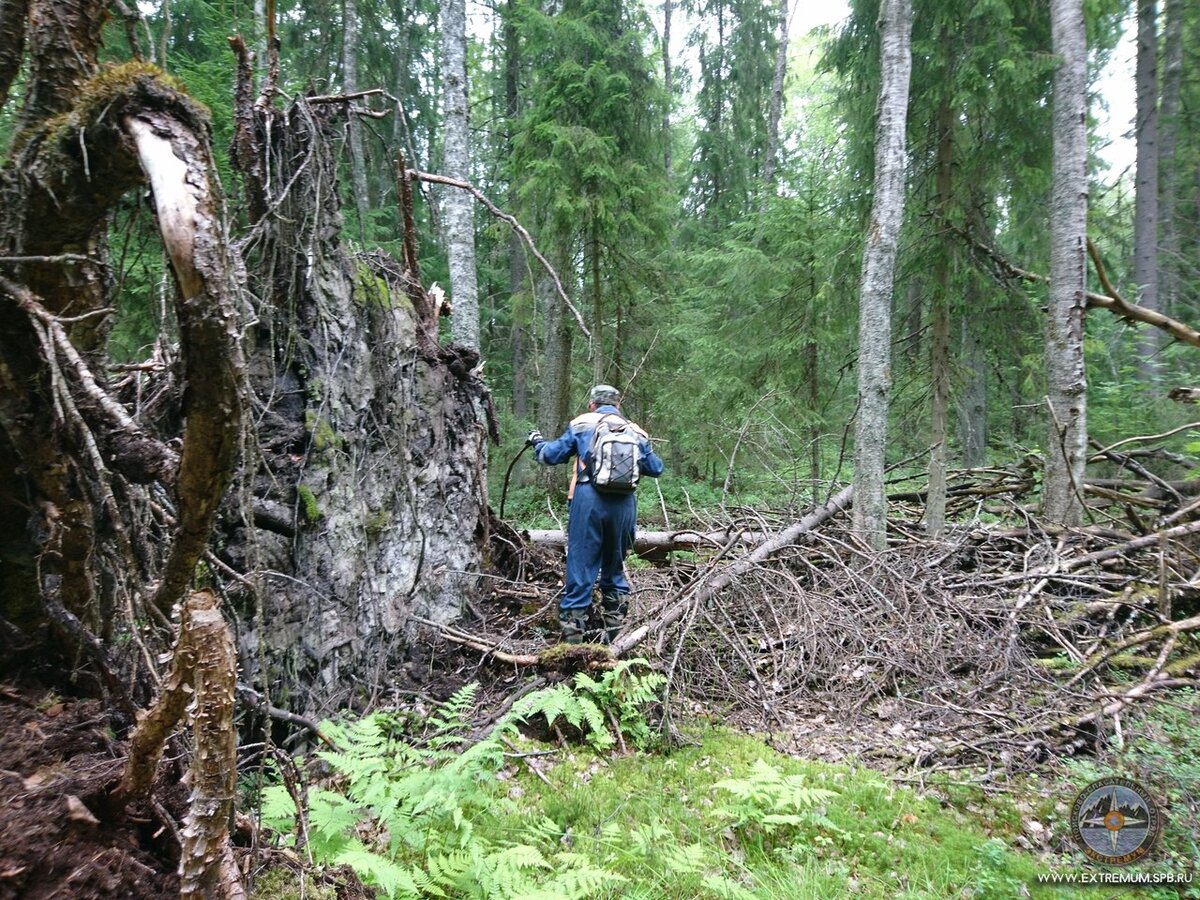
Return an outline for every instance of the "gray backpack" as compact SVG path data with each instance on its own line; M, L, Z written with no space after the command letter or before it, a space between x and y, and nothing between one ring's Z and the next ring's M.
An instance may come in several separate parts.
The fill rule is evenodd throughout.
M640 437L634 426L627 420L609 413L601 418L594 432L588 458L588 467L591 482L598 491L619 494L628 494L636 490L640 471Z

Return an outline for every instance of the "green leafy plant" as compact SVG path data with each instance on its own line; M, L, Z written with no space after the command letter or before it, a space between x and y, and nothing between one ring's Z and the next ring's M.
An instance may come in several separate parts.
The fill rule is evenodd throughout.
M728 819L733 830L743 841L768 850L772 838L794 837L799 826L812 823L834 826L817 810L821 804L837 796L836 791L809 786L804 775L786 775L760 759L756 760L747 777L722 779L714 786L730 796L725 803L715 809L718 815Z
M623 663L597 679L578 675L574 689L564 684L523 697L482 739L470 741L470 715L479 685L466 685L429 717L422 741L407 739L391 714L377 713L351 722L325 722L322 730L338 748L316 754L333 775L328 784L310 786L302 815L290 793L280 784L263 791L262 821L294 844L302 834L315 861L349 866L390 897L442 896L580 898L624 879L547 840L543 822L502 840L480 836L475 823L516 814L512 802L498 791L495 775L504 765L505 742L515 737L519 723L539 715L552 725L560 717L583 732L594 747L604 750L616 741L608 726L609 718L638 740L646 740L650 729L637 707L653 700L662 676L632 674L633 663Z

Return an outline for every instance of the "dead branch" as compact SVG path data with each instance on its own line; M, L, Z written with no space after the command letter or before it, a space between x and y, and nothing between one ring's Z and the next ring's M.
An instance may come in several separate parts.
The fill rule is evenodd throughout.
M161 697L141 721L131 739L126 769L116 795L126 802L142 803L148 798L166 742L191 707L194 745L190 777L191 805L182 831L181 898L231 898L243 895L240 885L222 877L228 842L228 825L233 807L236 776L236 730L233 723L236 682L236 652L215 595L205 590L190 594L181 608L179 635Z
M552 279L560 298L573 315L582 333L590 339L592 335L586 325L582 315L570 300L555 269L537 248L527 230L520 224L516 218L502 211L481 192L469 183L415 170L407 170L408 177L431 183L442 184L466 191L487 208L492 215L506 222L518 235Z
M248 685L237 683L237 696L248 706L266 714L272 719L301 727L310 732L327 746L334 750L340 749L328 736L324 734L317 723L305 717L271 705L268 700Z
M673 531L640 531L635 536L633 552L642 556L685 550L692 551L705 548L718 549L731 540L740 545L757 546L768 540L770 536L766 532L721 530L704 532L689 530ZM566 535L561 529L531 529L523 533L528 540L539 547L560 549L566 547Z
M770 540L759 546L753 553L729 566L697 590L696 602L706 602L744 573L784 549L794 544L805 535L822 523L849 506L853 495L853 487L846 487L828 502ZM654 622L645 624L618 638L612 645L613 656L621 657L652 634L670 626L682 616L692 600L679 601Z
M1179 341L1200 348L1200 332L1185 323L1160 313L1126 301L1114 289L1111 294L1098 294L1090 291L1084 292L1088 308L1102 308L1128 320L1150 325L1163 330ZM974 248L993 262L1002 273L1011 278L1034 283L1050 284L1047 276L1019 268L1007 260L996 250L980 242L956 225L947 222L948 227ZM1102 283L1108 281L1101 265L1098 269ZM1094 263L1098 257L1093 256Z

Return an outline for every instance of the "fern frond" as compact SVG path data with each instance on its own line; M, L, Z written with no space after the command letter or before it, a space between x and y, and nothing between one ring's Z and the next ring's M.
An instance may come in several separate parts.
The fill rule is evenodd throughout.
M263 824L270 829L282 832L290 830L295 824L296 807L294 799L284 785L271 785L262 790L260 801L260 812Z
M755 900L760 896L732 879L717 875L708 875L703 880L704 886L716 896L722 900Z
M405 897L417 898L421 896L421 892L412 874L406 867L378 854L372 852L360 843L356 841L339 853L332 861L338 865L347 865L353 868L364 880L381 888L390 898Z

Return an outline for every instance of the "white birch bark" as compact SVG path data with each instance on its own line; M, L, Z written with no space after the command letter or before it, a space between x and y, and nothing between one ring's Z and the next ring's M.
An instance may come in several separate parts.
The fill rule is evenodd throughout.
M1043 515L1051 522L1067 525L1081 524L1083 509L1081 497L1087 446L1086 385L1083 347L1086 279L1087 157L1086 111L1086 42L1082 0L1051 0L1051 17L1054 50L1060 61L1053 83L1053 181L1051 205L1051 277L1047 339L1049 430L1043 489Z
M911 0L884 0L881 10L882 28L882 75L877 110L873 205L865 248L859 306L858 409L855 428L853 527L862 539L877 550L886 547L886 499L883 480L890 382L891 311L896 251L904 204L906 158L905 133L911 69Z
M478 299L473 222L472 198L463 191L448 189L443 193L444 224L449 266L452 341L478 351L480 345ZM470 182L470 160L467 97L466 44L466 0L442 0L441 9L444 74L443 93L445 110L444 175L458 180Z

